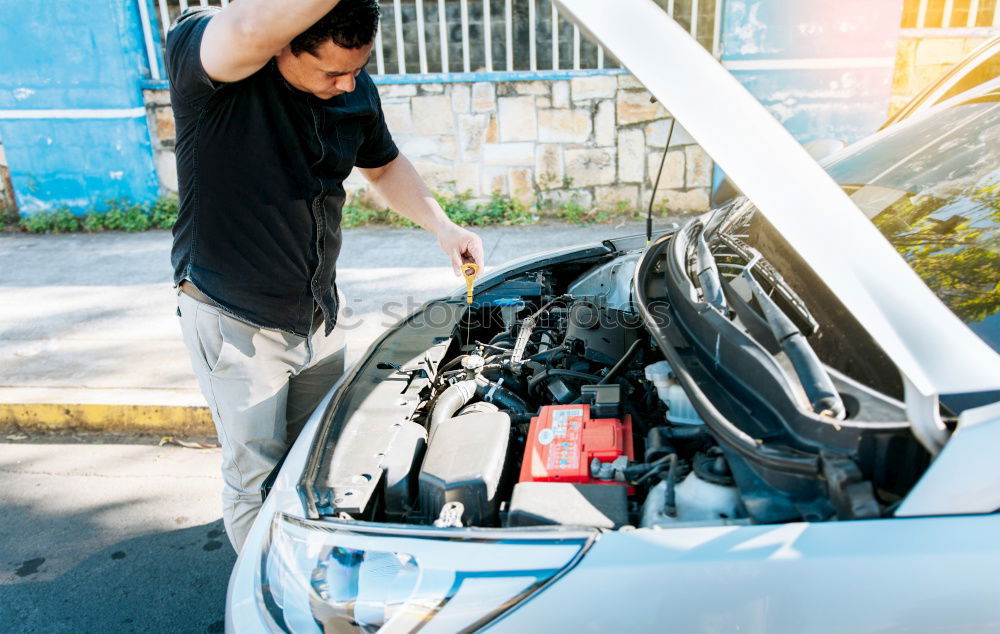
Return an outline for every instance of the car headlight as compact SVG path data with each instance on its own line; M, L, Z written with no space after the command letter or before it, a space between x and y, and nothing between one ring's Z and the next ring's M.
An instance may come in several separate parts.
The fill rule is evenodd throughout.
M444 631L451 632L481 627L532 594L577 558L593 533L554 531L495 531L374 526L352 521L311 521L279 513L274 516L262 555L259 597L273 629L297 634L316 633Z

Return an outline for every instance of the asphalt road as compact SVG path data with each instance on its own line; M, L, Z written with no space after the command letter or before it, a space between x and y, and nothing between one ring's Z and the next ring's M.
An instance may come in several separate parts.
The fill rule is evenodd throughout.
M41 443L0 443L0 552L0 632L222 632L226 584L235 556L221 526L219 450L200 450L148 444L99 444L100 437L73 443L53 443L44 437Z
M235 556L221 528L219 451L156 446L156 439L91 437L28 437L12 435L0 443L0 632L222 632L226 585ZM136 235L114 234L54 236L0 235L0 358L21 360L20 370L0 368L0 379L14 382L25 376L50 386L78 385L81 375L106 381L145 380L145 372L176 387L193 383L176 329L169 275L169 237L164 231ZM377 228L346 231L338 279L357 325L349 335L349 358L356 359L370 342L408 308L459 286L431 236L421 231ZM539 251L643 231L640 223L621 226L540 226L482 229L489 266ZM122 350L136 363L99 365L94 359L118 359ZM89 355L73 372L60 372L64 365L80 358L82 349ZM52 341L65 332L80 333L78 339ZM142 341L152 339L160 347L142 348ZM175 367L157 359L177 356ZM77 347L76 356L56 354Z

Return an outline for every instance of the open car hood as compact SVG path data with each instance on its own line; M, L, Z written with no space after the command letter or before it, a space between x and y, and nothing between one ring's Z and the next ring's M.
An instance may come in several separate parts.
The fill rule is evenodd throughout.
M691 36L651 0L556 0L564 15L593 36L651 91L654 95L710 155L873 337L902 373L908 387L925 397L1000 389L1000 356L987 346L940 301L833 180L747 90Z

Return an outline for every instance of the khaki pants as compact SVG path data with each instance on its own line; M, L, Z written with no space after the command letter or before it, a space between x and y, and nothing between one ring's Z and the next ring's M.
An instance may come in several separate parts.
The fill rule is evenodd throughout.
M239 552L261 505L260 485L295 439L314 409L344 372L344 336L339 327L326 337L321 317L315 320L309 338L253 326L229 316L214 306L200 302L179 291L178 308L183 336L202 392L209 406L222 449L224 489L222 494L224 525L234 548Z

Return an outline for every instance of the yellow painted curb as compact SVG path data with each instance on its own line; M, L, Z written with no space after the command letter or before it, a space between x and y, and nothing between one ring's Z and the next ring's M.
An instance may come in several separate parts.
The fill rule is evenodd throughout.
M208 408L196 406L142 405L93 404L54 404L50 403L16 404L1 403L0 408L0 430L35 431L89 431L123 433L154 433L212 435L215 431Z

